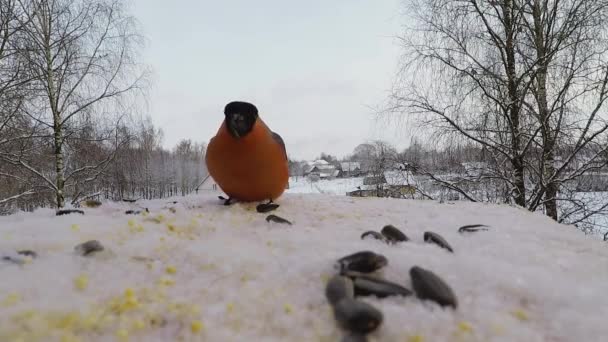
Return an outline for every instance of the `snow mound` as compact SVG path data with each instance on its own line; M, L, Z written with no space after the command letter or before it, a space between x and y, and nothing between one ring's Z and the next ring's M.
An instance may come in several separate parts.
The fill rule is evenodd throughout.
M264 221L267 214L256 213L255 203L226 206L210 194L168 200L145 201L135 204L107 203L96 209L85 209L85 215L56 216L49 209L0 217L0 254L14 261L0 260L0 341L339 341L344 334L337 326L324 293L325 283L334 272L334 263L338 258L364 249L387 256L389 264L379 272L383 277L411 289L410 268L417 265L432 271L451 286L459 301L456 310L412 297L361 298L383 312L384 323L368 338L373 341L599 341L608 335L608 299L606 295L608 250L602 242L583 235L574 228L558 224L541 215L506 206L469 203L441 204L434 202L289 193L279 199L280 208L272 213L292 221L292 226ZM377 240L361 240L359 235L368 230L378 231L387 223L399 227L411 240L390 246ZM89 240L99 240L106 250L86 257L75 254L74 246ZM441 234L454 249L454 253L422 241L425 230ZM459 225L488 224L490 230L468 234L457 233ZM126 209L150 208L147 214L125 215ZM17 250L32 250L38 254L34 259L17 254Z

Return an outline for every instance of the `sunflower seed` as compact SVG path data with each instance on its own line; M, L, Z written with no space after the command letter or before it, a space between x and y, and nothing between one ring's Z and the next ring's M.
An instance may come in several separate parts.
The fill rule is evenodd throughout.
M428 231L424 233L424 241L428 243L432 243L436 244L441 247L444 248L453 253L453 249L452 248L443 237L438 234L433 232Z
M275 210L279 207L279 205L274 203L263 203L256 206L256 211L259 213L266 213Z
M3 261L9 262L18 265L23 265L26 263L26 259L22 258L18 256L10 256L6 255L8 256L4 256L0 259Z
M367 276L358 276L354 278L353 286L354 284L354 294L356 297L361 296L375 296L379 298L383 298L391 296L409 296L413 294L413 292L406 288L400 285L380 278Z
M85 242L76 246L75 247L75 251L79 254L83 256L87 256L91 254L96 252L100 252L104 250L104 248L99 241L95 240L91 240L86 242Z
M409 240L407 236L397 228L392 225L385 225L381 231L382 235L383 235L390 241L394 243L397 242L402 242L407 241Z
M466 225L459 228L458 231L460 233L476 232L481 231L488 231L488 229L486 228L481 228L484 227L488 227L487 225L481 224L474 224L472 225Z
M361 334L367 334L377 329L381 324L383 320L383 314L378 309L367 303L355 299L345 298L337 303L334 307L334 316L338 324L345 330Z
M340 300L347 298L354 298L354 294L353 283L350 278L338 275L334 275L328 282L325 289L325 294L327 299L332 306L336 305Z
M380 254L375 253L370 251L362 251L341 258L338 260L338 264L342 273L347 271L351 271L367 273L373 272L387 265L388 261L386 257Z
M292 223L286 219L283 218L276 215L271 214L266 217L266 221L268 222L272 222L271 221L276 223L292 225Z
M415 266L410 269L410 275L414 289L418 298L425 300L426 299L436 302L442 306L452 306L453 308L457 308L457 299L452 289L437 275L430 271L417 266Z
M361 239L364 239L369 236L377 240L385 241L386 240L384 236L381 234L375 231L366 231L368 232L364 232L361 236Z
M31 250L21 250L17 252L19 255L28 256L32 258L33 259L38 257L37 253Z

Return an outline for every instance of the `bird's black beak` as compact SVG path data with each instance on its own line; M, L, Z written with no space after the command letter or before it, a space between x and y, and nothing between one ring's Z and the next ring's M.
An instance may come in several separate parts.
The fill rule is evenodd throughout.
M247 121L245 115L237 113L230 115L228 123L228 129L232 136L238 139L247 133L249 129Z

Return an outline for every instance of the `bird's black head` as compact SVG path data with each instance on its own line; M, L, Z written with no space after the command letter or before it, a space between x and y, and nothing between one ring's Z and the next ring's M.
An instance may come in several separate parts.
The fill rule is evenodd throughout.
M224 110L226 126L230 134L237 139L245 136L252 130L258 116L258 110L253 104L245 102L235 101L227 104Z

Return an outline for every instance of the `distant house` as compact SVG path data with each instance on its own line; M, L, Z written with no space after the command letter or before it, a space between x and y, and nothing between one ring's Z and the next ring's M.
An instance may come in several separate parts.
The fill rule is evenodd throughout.
M380 175L370 176L363 178L363 185L356 190L346 194L350 196L361 197L383 197L404 198L408 198L416 193L416 181L412 173L407 171L387 171Z
M341 162L340 164L339 177L356 177L361 175L362 173L361 166L359 162Z
M308 164L304 172L304 176L317 178L320 179L330 179L334 178L338 176L340 171L333 165L324 160L317 160L313 162Z
M368 176L363 179L363 185L370 186L378 186L386 183L386 177L383 175L379 175L381 176Z

